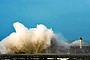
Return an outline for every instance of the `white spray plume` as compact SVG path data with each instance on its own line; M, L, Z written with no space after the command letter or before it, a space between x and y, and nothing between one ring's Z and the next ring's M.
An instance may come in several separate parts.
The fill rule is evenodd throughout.
M0 42L0 53L4 54L11 53L11 54L23 52L28 53L41 53L45 52L52 53L56 53L60 52L59 49L65 49L63 50L71 48L69 47L71 46L75 46L79 45L80 41L81 40L75 40L77 41L70 43L64 41L68 40L66 39L60 34L59 35L60 39L58 39L58 34L57 36L53 33L52 29L47 29L47 27L41 24L37 25L36 28L29 28L29 29L22 24L18 22L14 23L13 25L15 29L15 32L12 33L7 37ZM60 48L60 46L63 46L63 48Z
M76 40L69 45L71 46L80 46L80 40ZM84 42L82 42L82 45L84 45Z
M12 53L16 53L17 51L17 53L21 52L30 53L42 53L44 50L45 49L49 46L50 46L50 42L52 38L55 34L53 33L52 29L48 29L43 25L41 24L36 26L38 27L34 28L27 29L29 28L27 28L22 24L18 22L17 22L13 24L14 27L16 32L11 33L11 34L0 42L0 52L3 54Z

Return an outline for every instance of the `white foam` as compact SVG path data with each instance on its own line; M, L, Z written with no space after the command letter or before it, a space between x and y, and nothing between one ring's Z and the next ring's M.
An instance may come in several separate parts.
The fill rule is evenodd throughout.
M17 22L13 24L14 27L16 32L14 32L12 33L0 42L0 52L3 54L10 53L21 52L32 53L36 53L41 52L45 49L50 45L50 41L55 34L53 33L52 29L47 29L47 27L41 24L36 26L38 27L34 28L29 28L29 29L22 24L18 22Z

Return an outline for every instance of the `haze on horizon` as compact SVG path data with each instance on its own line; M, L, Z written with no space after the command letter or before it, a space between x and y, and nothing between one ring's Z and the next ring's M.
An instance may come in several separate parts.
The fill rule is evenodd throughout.
M88 40L89 42L90 38L90 0L72 0L74 1L70 0L9 0L11 1L7 0L0 0L0 40L1 40L7 36L14 31L14 30L13 26L12 26L14 22L18 22L17 21L22 23L27 27L31 27L31 28L36 26L38 24L43 24L50 28L52 28L55 33L59 35L60 34L62 34L68 41L72 41L77 39L81 36L85 39L83 40Z

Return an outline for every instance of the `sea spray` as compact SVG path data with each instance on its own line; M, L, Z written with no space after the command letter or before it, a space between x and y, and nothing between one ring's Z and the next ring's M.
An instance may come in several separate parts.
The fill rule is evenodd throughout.
M44 52L45 49L49 46L50 46L50 42L52 38L55 34L53 33L52 29L46 29L48 28L41 24L36 26L38 27L34 28L27 29L29 28L27 28L22 24L18 22L14 23L13 25L15 29L15 32L12 33L7 37L0 42L0 51L2 54L13 53L25 52L26 53L40 53Z
M47 27L42 24L37 25L36 28L29 28L29 29L22 24L18 22L15 22L13 25L15 29L15 32L12 33L1 41L0 44L0 53L4 54L8 54L8 53L12 54L24 52L25 53L62 53L62 51L64 51L70 48L70 46L74 46L79 45L79 40L75 40L77 41L71 43L65 42L66 39L62 36L61 36L58 38L56 34L51 30L53 29L48 29Z

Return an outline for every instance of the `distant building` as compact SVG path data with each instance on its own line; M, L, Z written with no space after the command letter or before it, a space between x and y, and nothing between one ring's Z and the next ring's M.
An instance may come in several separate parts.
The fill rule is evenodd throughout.
M80 37L80 46L70 46L69 52L72 54L76 54L75 53L77 54L82 53L90 53L90 46L88 46L82 45L83 41L82 37Z
M81 46L70 46L69 52L72 54L73 54L77 53L75 54L84 53L90 53L90 46L82 46L82 50L80 47Z

